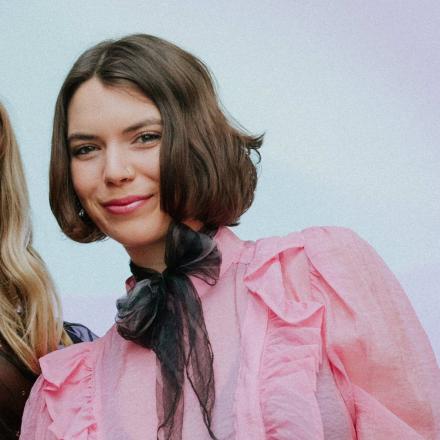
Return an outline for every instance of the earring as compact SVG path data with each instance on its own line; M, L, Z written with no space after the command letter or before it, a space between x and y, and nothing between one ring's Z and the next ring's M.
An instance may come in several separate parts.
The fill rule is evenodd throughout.
M85 212L83 208L82 207L78 213L78 216L82 219L84 219L85 215Z

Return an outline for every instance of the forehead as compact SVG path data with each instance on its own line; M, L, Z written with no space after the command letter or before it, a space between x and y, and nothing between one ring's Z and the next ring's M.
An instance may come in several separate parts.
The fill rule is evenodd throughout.
M160 113L152 100L133 87L115 86L111 86L105 85L96 78L92 78L81 85L73 95L68 107L67 112L68 133L75 131L99 131L113 129L122 129L136 121L142 119L155 119L160 120Z

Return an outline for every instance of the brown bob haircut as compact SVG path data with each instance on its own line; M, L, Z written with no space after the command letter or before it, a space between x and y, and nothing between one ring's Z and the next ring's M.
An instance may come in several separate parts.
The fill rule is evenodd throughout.
M256 162L260 159L258 151L264 136L253 136L228 121L220 107L211 76L206 66L194 56L171 43L152 35L136 34L121 39L104 41L84 52L75 63L65 79L57 99L55 110L50 167L50 206L61 228L67 236L79 242L90 242L102 239L104 235L88 217L80 218L78 213L81 208L73 187L70 171L70 157L67 141L67 114L70 101L77 89L85 82L93 77L98 78L106 86L135 88L153 101L161 114L163 127L160 156L160 175L161 209L178 222L189 218L198 220L208 227L216 227L237 224L240 217L252 204L257 181L257 172L252 156L254 151Z

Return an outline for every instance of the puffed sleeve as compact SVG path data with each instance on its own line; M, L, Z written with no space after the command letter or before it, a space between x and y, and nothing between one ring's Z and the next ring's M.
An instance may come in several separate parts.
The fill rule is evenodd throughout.
M357 434L359 440L420 439L440 439L440 372L428 339L407 297L396 279L372 247L349 229L339 228L311 228L304 231L305 252L309 258L312 296L326 306L325 345L336 378L348 401L353 403L352 413Z

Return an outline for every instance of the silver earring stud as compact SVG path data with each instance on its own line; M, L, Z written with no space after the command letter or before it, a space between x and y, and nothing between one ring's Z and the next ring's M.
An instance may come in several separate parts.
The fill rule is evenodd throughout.
M78 213L79 217L83 219L85 216L85 212L83 208L82 207Z

